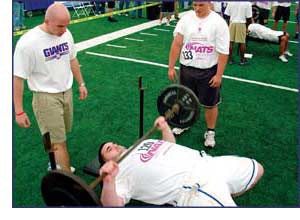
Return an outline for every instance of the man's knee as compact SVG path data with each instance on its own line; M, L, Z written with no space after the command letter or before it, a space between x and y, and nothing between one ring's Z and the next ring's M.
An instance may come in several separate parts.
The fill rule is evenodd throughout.
M264 174L264 170L263 166L259 163L257 163L258 165L258 170L255 180L253 184L254 185L258 182L263 175Z

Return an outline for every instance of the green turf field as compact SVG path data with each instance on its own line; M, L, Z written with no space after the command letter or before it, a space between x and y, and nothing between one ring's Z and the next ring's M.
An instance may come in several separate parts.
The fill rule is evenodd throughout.
M264 166L265 170L264 176L256 187L242 196L235 199L238 205L244 207L292 207L299 206L298 163L298 91L294 90L298 88L298 43L289 43L289 49L295 55L289 59L289 63L285 64L278 60L278 45L249 42L247 52L253 54L250 65L242 67L237 64L228 65L224 74L222 90L222 103L219 109L219 115L216 133L217 147L208 152L212 155L240 155L254 158ZM139 102L138 77L143 76L143 85L145 89L144 124L145 131L151 128L154 120L157 116L156 100L161 90L170 84L167 75L167 68L144 63L122 60L124 58L130 58L142 62L147 61L168 65L168 57L174 27L167 27L163 25L140 31L129 35L79 52L78 57L89 93L87 100L83 101L78 101L78 88L75 82L73 87L74 97L74 125L67 142L72 163L77 169L76 174L89 183L93 178L82 172L82 168L91 160L95 158L98 148L98 144L106 140L112 140L127 146L133 144L138 137L139 131ZM45 206L41 196L40 187L41 179L47 172L48 155L44 151L41 137L31 107L31 95L26 86L24 97L24 107L32 122L32 126L28 129L21 129L14 123L13 168L13 202L15 207L41 207ZM115 16L120 21L116 23L109 23L105 18L69 25L76 43L105 34L143 23L148 19L133 19L123 16ZM199 150L204 149L203 142L203 134L206 128L203 115L201 110L200 118L196 124L185 134L177 138L178 143ZM26 27L32 27L43 21L41 15L26 20ZM292 37L295 32L295 19L292 14L288 27L288 31ZM88 52L110 55L110 58L92 55ZM128 206L141 206L145 204L134 201ZM119 48L108 46L107 44L126 46L126 48ZM243 80L251 80L252 83L236 80L231 77ZM124 38L132 38L144 41L131 41ZM157 34L155 35L144 35L140 33ZM155 133L153 137L159 137L159 133ZM15 36L14 41L18 40L19 36ZM285 87L270 87L270 85ZM236 54L235 59L239 60Z

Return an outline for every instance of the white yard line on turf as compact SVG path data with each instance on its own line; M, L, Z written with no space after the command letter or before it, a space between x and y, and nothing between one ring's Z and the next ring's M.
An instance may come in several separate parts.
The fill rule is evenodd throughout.
M114 40L143 30L145 30L159 25L159 19L151 21L142 24L131 27L130 27L117 31L107 34L102 35L88 40L77 43L76 44L76 48L78 52L95 46ZM179 17L183 16L183 15L188 12L183 12L179 14ZM173 15L171 21L175 19ZM158 36L156 35L152 35L152 33L151 36ZM150 35L150 34L146 34L149 35Z
M106 46L110 47L121 48L125 49L128 47L126 46L116 45L110 44L106 44Z
M158 28L154 28L154 30L166 32L170 32L172 30Z
M124 57L108 55L109 54L103 54L91 52L86 52L86 54L102 57L104 57L114 59L127 61L132 62L145 64L150 65L157 66L165 68L168 68L168 65L164 64L157 63L149 61L135 59ZM223 75L223 78L229 79L242 82L259 85L261 86L274 88L277 89L289 91L294 92L299 92L298 89L291 88L282 86L260 82L252 80L243 79L235 77ZM176 67L174 68L178 69L180 68Z
M143 42L145 40L140 39L130 38L123 38L127 40L134 41Z
M293 23L294 24L298 22L293 21L287 21L287 23ZM269 20L274 22L276 20L272 19L269 19ZM280 20L279 19L279 24L281 22L282 23L284 21Z
M154 36L159 36L157 34L149 33L142 32L139 34L143 35Z
M81 51L98 45L117 39L134 33L147 29L151 28L158 25L159 23L158 19L153 21L147 22L142 24L127 28L117 31L107 34L102 35L98 37L93 38L88 40L77 43L76 44L77 51Z
M296 41L292 41L290 40L287 42L294 43L298 44L300 42Z

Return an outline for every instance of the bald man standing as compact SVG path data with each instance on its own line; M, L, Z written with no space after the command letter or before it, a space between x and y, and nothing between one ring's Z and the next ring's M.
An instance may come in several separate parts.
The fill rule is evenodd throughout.
M72 126L73 114L72 86L74 77L79 86L79 99L82 100L86 99L88 92L86 87L80 70L79 63L76 57L77 53L75 49L73 38L70 32L67 28L70 22L70 15L66 7L60 3L55 3L50 5L46 12L44 22L29 31L20 38L15 48L14 57L14 101L15 119L18 125L23 128L28 128L31 124L30 120L23 106L23 102L24 80L27 80L28 88L33 92L32 105L33 109L40 131L42 135L49 131L53 149L55 149L55 156L58 168L68 171L74 171L74 168L71 169L69 156L66 143L66 133L70 131Z

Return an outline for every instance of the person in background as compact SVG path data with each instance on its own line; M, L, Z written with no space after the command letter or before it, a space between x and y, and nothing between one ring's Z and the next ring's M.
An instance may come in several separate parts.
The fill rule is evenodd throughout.
M296 22L297 20L296 25L296 29L294 38L297 39L299 38L299 2L296 2L296 6L294 14L296 18Z
M119 10L123 10L124 6L124 2L125 4L125 9L129 9L130 1L131 0L120 0L119 3ZM129 13L127 12L123 13L126 15L124 16L129 16Z
M264 25L266 25L268 22L270 11L272 7L273 3L270 1L257 1L256 4L259 9L259 16L258 21L259 19L259 24Z
M14 53L14 86L13 84L15 120L17 124L23 128L30 128L31 122L23 106L24 80L27 80L28 88L33 93L32 102L33 111L41 133L43 135L49 131L50 137L58 169L75 172L74 168L70 166L70 160L66 142L66 133L71 131L73 119L73 98L72 91L73 77L78 82L79 100L86 100L88 92L82 76L72 35L67 28L70 22L70 15L68 9L61 3L54 3L47 8L43 23L30 30L19 39L16 45Z
M248 36L257 39L265 40L271 42L273 42L279 44L279 60L285 63L289 62L288 61L287 57L289 57L293 56L293 54L289 52L288 47L289 35L287 32L279 31L271 30L273 29L264 26L264 25L252 23L248 27Z
M107 3L108 13L112 13L114 9L115 5L115 0L111 1L107 1ZM114 15L110 15L109 17L108 15L108 21L113 22L117 22L117 20L112 16Z
M13 3L13 30L15 31L19 31L27 28L25 26L24 23L24 0L14 0Z
M230 33L230 46L229 63L233 65L232 50L233 52L234 43L239 43L240 65L243 65L242 66L247 64L246 60L244 56L246 49L246 33L247 27L252 21L252 6L250 2L229 2L224 13L230 17L230 23L229 27Z
M131 18L132 16L132 18L136 18L136 16L139 18L143 18L142 13L142 9L138 9L133 11L132 12ZM143 0L135 0L134 3L134 7L137 7L142 5L143 4Z
M166 14L167 18L166 26L170 26L170 21L171 17L174 12L174 8L175 4L171 1L167 0L163 0L165 1L162 1L162 3L160 15L160 26L162 23L162 21L165 14Z
M92 1L92 2L94 5L94 10L97 15L104 14L105 14L105 6L106 2L102 0L95 0L97 1Z
M274 6L272 12L272 17L275 20L272 27L273 30L277 30L277 27L280 19L282 18L283 22L283 27L282 29L285 33L287 30L287 22L289 21L290 15L290 9L291 3L290 1L286 1L284 2L274 2Z

